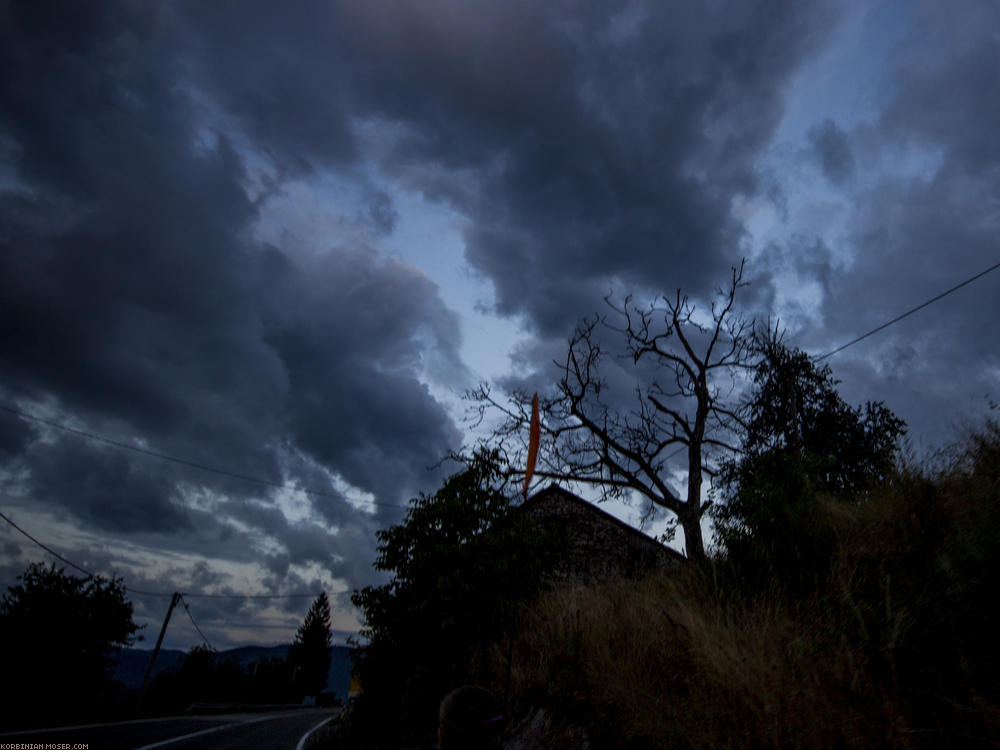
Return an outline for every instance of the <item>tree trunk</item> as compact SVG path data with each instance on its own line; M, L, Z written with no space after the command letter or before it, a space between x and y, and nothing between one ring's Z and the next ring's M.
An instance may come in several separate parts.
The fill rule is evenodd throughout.
M686 514L679 519L684 532L686 553L688 559L692 561L701 561L706 559L701 527L701 514L697 512L690 514Z
M690 449L689 462L688 491L684 514L677 514L685 536L685 545L688 558L694 560L701 560L705 558L705 554L701 526L701 511L702 465L701 446L693 443Z
M685 536L685 546L688 558L692 560L704 560L705 554L701 526L701 503L703 460L703 442L709 410L711 402L703 370L700 375L696 393L698 403L694 426L688 447L689 466L687 487L686 511L678 516Z

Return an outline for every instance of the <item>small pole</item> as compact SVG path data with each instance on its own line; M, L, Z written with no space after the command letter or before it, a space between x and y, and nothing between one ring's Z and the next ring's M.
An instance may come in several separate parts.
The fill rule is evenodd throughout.
M172 612L180 597L180 592L174 592L164 620L155 646L150 659L140 690L138 705L141 705L151 677L153 668L165 634Z

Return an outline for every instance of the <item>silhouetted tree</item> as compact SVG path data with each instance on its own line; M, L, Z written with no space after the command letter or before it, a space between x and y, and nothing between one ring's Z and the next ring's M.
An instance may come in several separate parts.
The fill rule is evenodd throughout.
M139 626L133 622L133 607L126 597L124 584L120 578L82 577L65 574L63 569L34 562L18 579L20 584L8 588L0 603L0 643L3 649L3 713L9 725L51 724L93 715L105 698L111 682L109 673L115 652L134 643ZM72 699L52 700L58 694Z
M900 435L905 434L905 424L880 402L868 402L862 407L852 407L840 397L829 366L818 366L804 351L785 347L776 331L755 338L754 349L761 355L754 374L754 389L742 407L743 439L741 454L725 466L719 493L724 499L713 513L720 542L733 560L756 569L764 576L807 577L822 574L823 560L829 556L832 539L826 538L820 513L822 504L828 499L859 502L894 469Z
M157 713L171 713L183 710L195 702L224 703L243 701L252 697L251 678L233 657L225 658L208 645L202 644L192 648L185 654L184 661L178 669L161 672L153 679L144 703L145 707Z
M330 606L326 593L322 592L313 602L296 634L295 640L290 648L288 660L296 670L295 685L305 695L318 696L326 687L332 649L330 628L331 618Z
M190 648L178 673L187 701L228 702L242 699L249 681L237 661L221 657L212 647L204 644Z
M709 315L697 315L695 307L679 290L674 297L663 296L642 307L627 296L620 308L607 299L613 314L583 319L570 340L554 395L539 397L542 419L542 444L539 454L539 477L587 483L600 489L605 499L635 493L673 514L683 530L688 558L705 558L701 521L711 504L703 497L703 478L717 476L719 459L735 451L734 434L740 419L728 401L737 371L751 367L752 326L735 311L736 298L744 283L742 263L725 289L719 289ZM609 404L603 399L608 385L600 370L607 356L598 339L605 329L621 337L635 370L637 400L632 409ZM532 393L513 392L510 402L500 401L485 384L470 396L480 404L481 417L489 409L498 410L507 418L494 434L494 442L509 450L510 437L523 444L530 422ZM687 452L687 489L681 497L668 484L668 461L676 452ZM511 457L511 464L524 467L523 447L518 446Z
M436 727L437 703L449 689L474 679L476 650L496 642L511 625L519 603L536 592L551 549L545 538L521 515L511 512L511 501L497 452L478 451L463 470L449 477L434 494L415 497L402 523L377 533L379 544L375 568L392 574L389 583L356 591L351 599L364 615L366 645L356 656L355 668L364 689L354 713L364 725L361 733L367 740L378 739L390 747L404 741L424 742Z

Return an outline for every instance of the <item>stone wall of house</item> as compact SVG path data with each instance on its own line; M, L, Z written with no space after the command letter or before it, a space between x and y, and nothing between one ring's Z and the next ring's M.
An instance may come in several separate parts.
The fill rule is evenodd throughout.
M663 567L681 563L685 558L592 504L555 485L550 485L527 500L521 507L521 511L536 521L561 549L551 572L552 578L558 581L586 582L616 577L633 577Z

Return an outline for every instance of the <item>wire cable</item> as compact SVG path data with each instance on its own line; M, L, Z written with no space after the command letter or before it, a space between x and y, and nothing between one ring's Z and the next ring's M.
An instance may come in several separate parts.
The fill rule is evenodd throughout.
M131 594L137 594L141 596L147 596L163 598L174 596L172 593L162 592L154 592L136 589L126 585L125 588Z
M292 631L294 632L301 623L295 624L280 625L263 623L233 623L229 621L208 621L208 626L219 628L227 628L237 630L256 630L279 631L287 632Z
M308 598L315 598L319 594L309 593L277 594L235 594L201 593L184 592L184 595L193 598L214 598L237 599L255 599L262 600ZM171 597L173 593L146 591L130 587L126 585L126 589L131 593L147 596L160 597ZM346 589L341 591L329 592L334 595L346 593L352 590Z
M201 630L190 612L190 608L187 602L184 598L183 594L181 594L180 599L188 616L196 630L210 650L215 651L215 649Z
M11 519L0 511L0 517L20 533L54 557L62 562L83 573L90 578L95 578L98 576L56 552L48 546L40 541L20 527ZM169 593L144 591L126 586L124 587L132 593L150 596L165 597L169 597L173 595Z
M0 517L15 529L30 540L54 557L86 575L91 578L95 577L94 574L59 554L18 526L14 521L0 511Z
M1000 261L985 270L971 277L942 293L858 337L847 343L827 353L813 358L816 363L834 355L876 333L898 322L912 314L926 307L1000 267Z
M319 594L311 593L279 594L225 594L203 593L184 593L183 596L209 598L271 599L314 598ZM0 517L20 533L54 557L91 578L97 578L95 574L61 555L20 527L4 513L0 512ZM172 597L173 593L147 591L131 587L126 584L125 587L128 592L145 596L162 597ZM334 595L345 593L351 590L345 590L329 592Z
M155 451L86 431L77 429L46 418L40 417L8 405L0 404L0 410L88 439L101 442L118 448L204 471L280 489L302 492L309 495L344 500L343 496L335 493L300 487L228 470ZM381 502L372 500L371 505L384 507L405 508L409 506L392 503Z
M315 598L319 594L311 593L281 594L225 594L203 593L184 593L184 596L204 598L229 598L252 599L280 599L303 598ZM342 590L344 591L330 592L333 594L345 593L349 590Z

